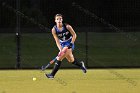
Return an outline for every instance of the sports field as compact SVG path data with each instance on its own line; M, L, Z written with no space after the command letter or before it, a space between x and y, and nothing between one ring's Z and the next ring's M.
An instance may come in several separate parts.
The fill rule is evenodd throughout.
M0 70L0 93L140 93L140 69L89 69L87 74L83 74L81 70L75 69L76 70L61 69L57 74L55 79L51 80L45 77L43 72L39 70ZM33 76L34 77L38 79L35 81L32 80ZM50 72L50 70L48 70L44 72Z

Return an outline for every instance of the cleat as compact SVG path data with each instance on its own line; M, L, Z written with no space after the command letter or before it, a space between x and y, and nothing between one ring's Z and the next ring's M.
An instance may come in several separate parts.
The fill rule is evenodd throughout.
M81 68L84 73L88 72L87 71L83 61L81 62L82 66Z
M45 74L47 78L52 79L54 79L54 76L50 74Z

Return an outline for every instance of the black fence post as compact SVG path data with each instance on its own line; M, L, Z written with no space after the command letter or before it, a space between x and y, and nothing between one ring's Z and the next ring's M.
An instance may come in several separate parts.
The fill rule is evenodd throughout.
M21 60L20 55L21 57L20 52L20 35L21 37L20 32L20 16L17 11L16 16L16 41L17 51L16 62L17 60L16 64L16 68L19 69L21 66ZM18 12L20 9L20 0L16 0L16 8Z
M88 69L88 32L86 30L85 34L86 36L85 40L86 38L85 42L86 44L85 49L86 47L86 66Z

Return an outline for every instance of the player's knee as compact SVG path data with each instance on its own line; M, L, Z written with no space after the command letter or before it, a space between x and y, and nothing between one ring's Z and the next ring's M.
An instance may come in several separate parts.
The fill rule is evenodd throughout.
M63 59L58 57L57 60L59 61L63 61L61 60Z
M68 59L68 62L71 63L75 60L73 59Z

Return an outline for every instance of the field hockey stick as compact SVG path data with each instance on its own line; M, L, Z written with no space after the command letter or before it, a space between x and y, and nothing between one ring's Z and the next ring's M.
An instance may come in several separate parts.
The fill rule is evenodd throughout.
M42 65L42 71L44 71L46 69L57 60L57 58L66 53L66 52L68 48L69 47L66 48L58 54L59 55L52 60L44 67Z

